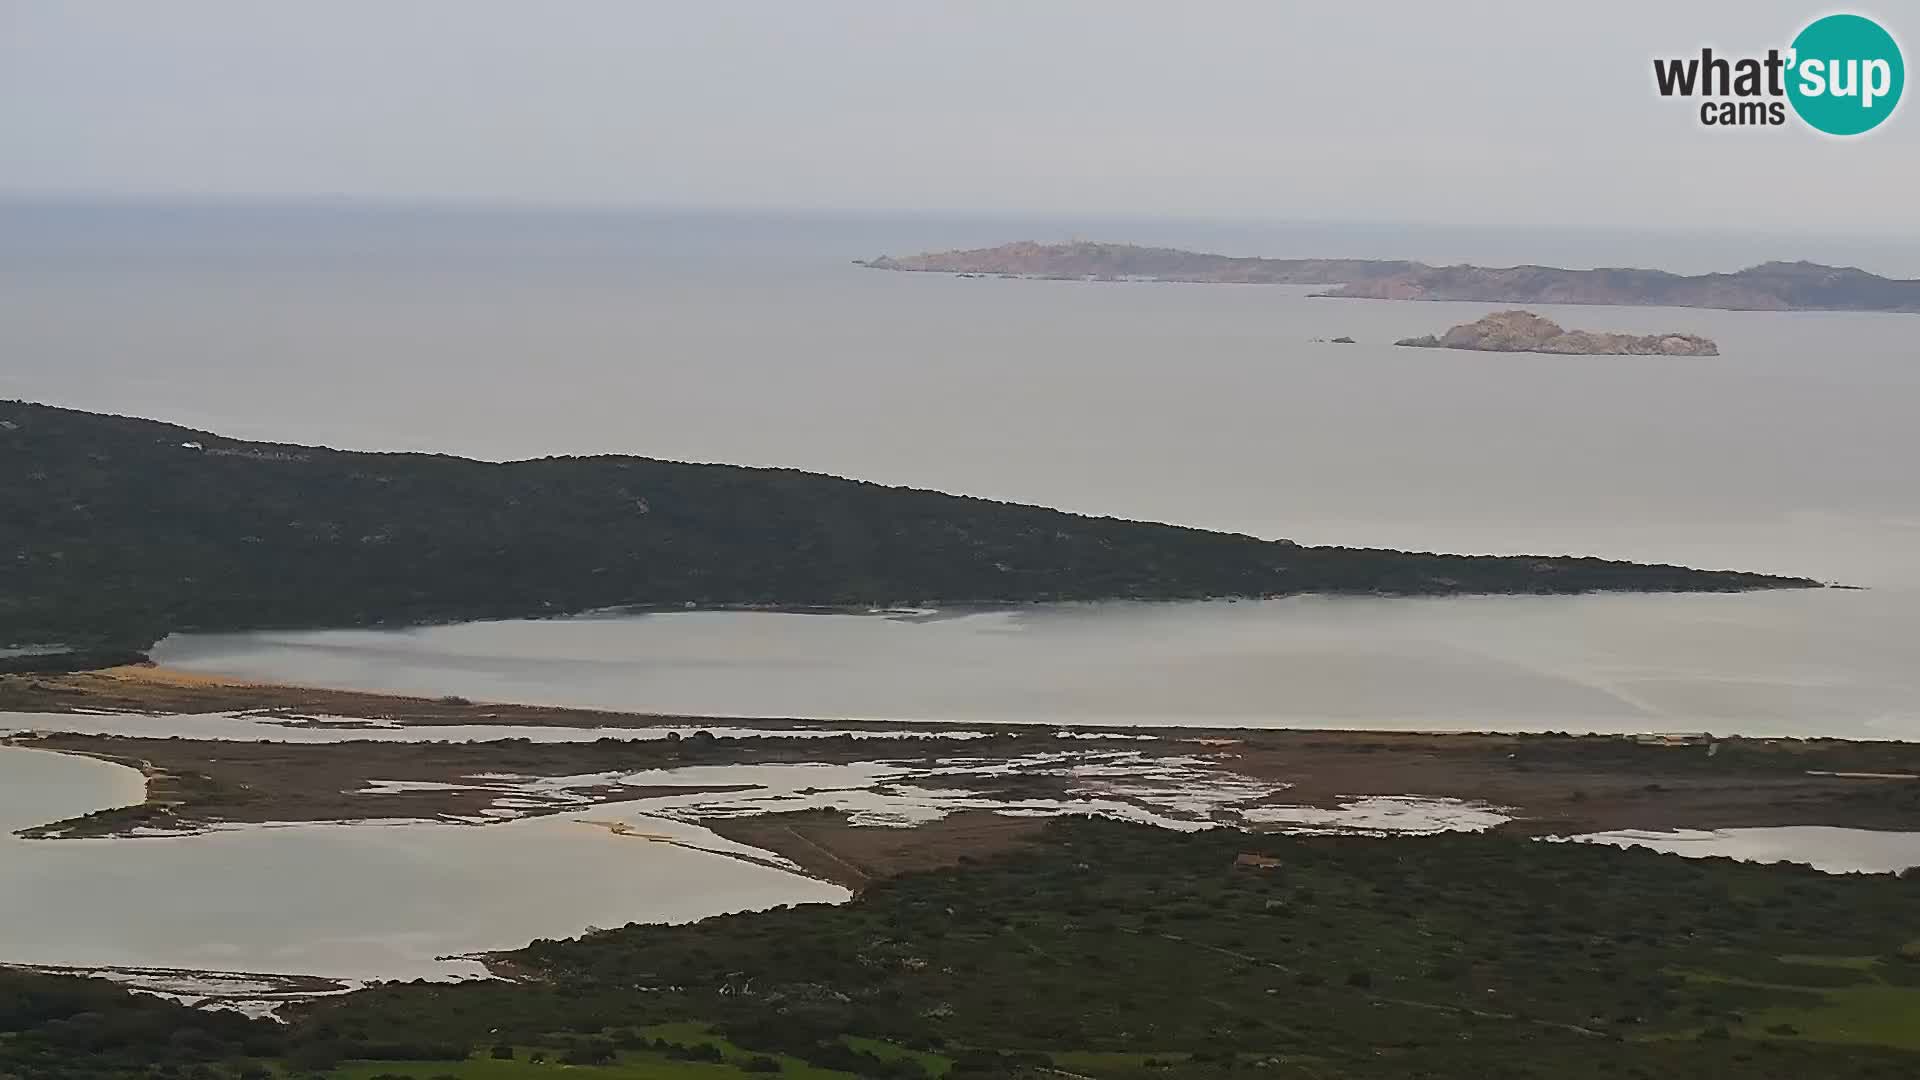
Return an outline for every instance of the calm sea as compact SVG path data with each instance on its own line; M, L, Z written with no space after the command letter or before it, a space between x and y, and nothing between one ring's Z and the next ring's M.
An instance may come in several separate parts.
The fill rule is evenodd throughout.
M1389 342L1478 317L1491 305L1314 300L1306 288L973 280L865 271L848 260L888 252L1070 236L1184 245L1251 254L1732 269L1768 258L1808 258L1920 276L1920 244L1602 232L825 215L498 213L319 208L12 206L0 213L0 395L174 420L238 436L498 458L614 451L690 460L787 465L885 482L1324 543L1478 552L1578 553L1792 573L1872 587L1867 593L1790 597L1270 604L1196 616L1129 611L1013 621L1032 658L1003 663L967 644L938 672L938 625L888 624L916 681L888 675L860 632L750 619L715 628L670 620L619 630L591 621L429 639L443 655L410 672L422 637L392 638L383 684L461 692L457 669L515 696L706 712L1113 717L1177 714L1274 722L1613 724L1790 728L1920 736L1912 672L1920 669L1920 316L1554 306L1538 310L1574 328L1705 333L1721 343L1719 358L1568 357L1400 351ZM340 669L276 641L175 643L173 659L305 678L367 681L376 664ZM754 641L799 634L806 647L758 664ZM612 664L623 673L582 684L572 662ZM665 670L661 642L708 642ZM1168 695L1140 695L1163 656ZM530 677L524 665L542 655L562 666Z

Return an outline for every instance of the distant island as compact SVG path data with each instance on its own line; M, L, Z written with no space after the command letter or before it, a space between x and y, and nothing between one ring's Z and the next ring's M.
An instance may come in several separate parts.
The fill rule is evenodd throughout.
M1234 257L1168 248L1089 242L1050 244L1022 241L989 248L856 260L859 265L885 270L938 272L978 276L1010 276L1077 279L1328 285L1424 270L1423 264L1359 259L1274 259Z
M331 625L350 626L560 614L610 606L955 605L1128 598L1162 599L1323 593L1398 595L1620 591L1729 591L1817 586L1808 579L1571 557L1450 555L1322 547L872 484L794 470L680 463L628 456L562 457L500 464L429 454L369 453L243 441L162 423L17 402L0 406L0 646L65 645L77 650L140 649L172 631ZM16 665L46 666L44 651L16 652Z
M1023 241L990 248L857 260L860 265L884 270L1085 280L1293 284L1334 286L1317 297L1690 307L1736 310L1823 310L1920 312L1920 280L1890 279L1857 269L1802 262L1769 262L1730 273L1682 275L1652 269L1612 268L1579 270L1542 266L1490 268L1467 265L1437 267L1411 261L1351 259L1278 259L1226 256L1169 248L1088 242L1050 244Z
M1716 343L1702 336L1678 333L1640 336L1621 333L1564 330L1558 323L1529 311L1513 310L1490 314L1474 322L1457 325L1438 337L1429 335L1398 340L1395 345L1405 346L1505 352L1530 352L1593 355L1637 355L1714 356L1720 354Z

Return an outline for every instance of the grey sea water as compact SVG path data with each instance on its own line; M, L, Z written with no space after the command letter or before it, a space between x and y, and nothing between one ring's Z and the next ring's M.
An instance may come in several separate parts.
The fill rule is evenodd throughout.
M1074 235L1260 254L1662 267L1693 272L1799 257L1920 275L1920 244L1600 232L807 215L496 213L281 207L0 206L0 395L175 421L242 437L505 458L600 451L807 468L878 481L1295 539L1451 551L1578 553L1805 574L1868 589L1740 595L1397 600L1300 597L1262 603L1045 607L919 621L878 616L709 613L172 638L157 655L181 667L297 682L693 714L1101 723L1734 732L1920 739L1920 316L1591 308L1541 309L1572 328L1703 333L1720 341L1719 358L1566 357L1397 351L1389 342L1478 317L1491 306L1321 300L1301 288L1002 281L878 273L850 265L855 256ZM566 815L475 829L433 824L275 828L127 840L0 840L0 925L0 961L310 972L360 978L459 974L433 957L605 925L844 896L838 889L715 855L617 837ZM0 748L0 831L137 800L138 775L102 762ZM1681 849L1842 860L1836 868L1893 868L1911 862L1911 836L1682 837ZM593 885L555 897L554 877Z
M404 211L343 207L11 207L0 213L0 394L177 421L245 437L505 458L614 451L690 460L789 465L870 480L1301 540L1443 551L1570 553L1793 573L1869 587L1858 593L1430 601L1297 600L1258 605L1074 610L926 625L766 616L702 616L175 640L160 655L173 664L289 680L692 713L1385 726L1703 729L1919 737L1914 673L1920 670L1919 316L1551 306L1538 309L1572 328L1706 333L1722 345L1719 358L1498 355L1395 349L1391 341L1479 317L1494 305L1325 300L1305 288L1019 281L882 273L851 265L853 256L1074 235L1252 253L1728 269L1770 258L1812 258L1896 274L1920 274L1920 245L1782 237L1638 235L1609 232L823 215Z

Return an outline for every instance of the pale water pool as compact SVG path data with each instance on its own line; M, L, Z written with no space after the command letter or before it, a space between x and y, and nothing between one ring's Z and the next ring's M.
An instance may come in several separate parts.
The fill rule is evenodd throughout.
M184 836L73 840L21 840L12 831L140 799L143 787L137 772L107 762L0 746L0 963L295 973L354 979L440 978L477 972L477 965L435 959L638 921L686 921L724 912L847 899L845 889L785 871L672 843L635 843L567 814L473 829L427 823L245 827ZM661 820L650 829L718 850L750 851L683 823ZM620 811L602 806L591 818Z
M1034 606L937 619L720 611L474 623L403 630L330 630L175 636L155 650L159 662L188 670L272 682L685 715L877 719L931 722L1602 732L1709 732L1726 735L1920 739L1920 593L1885 589L1784 591L1722 595L1497 596L1407 599L1302 596L1271 601Z

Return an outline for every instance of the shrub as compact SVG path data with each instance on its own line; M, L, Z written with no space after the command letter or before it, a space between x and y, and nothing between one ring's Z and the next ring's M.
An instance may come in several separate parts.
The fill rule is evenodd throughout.
M611 1063L616 1057L615 1047L610 1041L602 1039L594 1039L578 1043L564 1052L560 1059L561 1064L572 1065L593 1065Z

